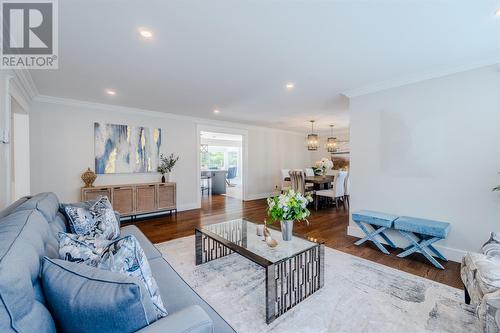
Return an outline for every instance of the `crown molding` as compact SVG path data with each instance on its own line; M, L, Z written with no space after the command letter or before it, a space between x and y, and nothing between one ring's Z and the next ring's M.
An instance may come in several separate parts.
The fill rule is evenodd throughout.
M268 127L236 122L227 121L188 116L138 108L129 107L102 103L90 102L79 100L43 95L38 94L33 100L35 102L47 103L75 107L81 107L94 109L98 110L118 112L134 115L138 115L177 120L191 121L199 125L207 125L233 128L245 130L254 129L296 135L304 136L303 132L294 131Z
M351 98L374 93L411 84L459 73L494 65L500 64L500 57L496 56L491 58L487 58L480 61L473 62L466 64L444 67L431 71L424 72L416 75L384 81L345 91L341 94L349 98Z
M35 84L29 71L25 69L11 69L12 78L12 82L15 84L18 91L22 96L26 104L30 105L35 98L35 97L39 95L37 88Z

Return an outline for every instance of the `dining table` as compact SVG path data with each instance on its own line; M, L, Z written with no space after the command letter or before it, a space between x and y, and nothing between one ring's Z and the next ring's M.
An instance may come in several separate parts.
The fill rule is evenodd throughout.
M334 181L334 176L332 175L327 175L323 176L319 175L320 176L306 176L305 179L305 183L311 183L313 184L313 188L315 191L318 190L326 189L330 188L330 184ZM290 177L286 177L284 181L290 181Z

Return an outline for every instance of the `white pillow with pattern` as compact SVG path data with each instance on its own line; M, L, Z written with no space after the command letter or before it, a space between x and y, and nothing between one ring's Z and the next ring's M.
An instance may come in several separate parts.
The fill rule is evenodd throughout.
M491 232L490 239L482 246L481 251L484 254L488 256L496 257L500 258L500 233L495 232Z

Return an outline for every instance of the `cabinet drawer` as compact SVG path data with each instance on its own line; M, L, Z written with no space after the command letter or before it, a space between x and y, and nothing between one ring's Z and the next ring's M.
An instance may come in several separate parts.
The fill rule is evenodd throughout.
M175 184L169 183L167 184L159 184L158 187L158 209L175 209L176 203L176 197Z
M134 192L133 187L112 187L112 194L113 200L112 204L114 210L118 211L122 215L126 215L134 213Z
M110 201L111 199L111 192L109 188L94 188L90 189L86 189L82 190L82 201L83 201L95 200L102 196L107 196Z
M150 212L156 210L156 185L147 185L143 186L136 186L136 213Z

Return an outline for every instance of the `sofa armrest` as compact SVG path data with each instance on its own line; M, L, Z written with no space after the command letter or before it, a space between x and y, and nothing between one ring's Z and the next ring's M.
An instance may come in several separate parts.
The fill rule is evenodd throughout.
M137 331L137 333L213 333L213 323L211 319L201 307L197 305L193 305L176 312L172 313L161 319Z
M500 290L484 295L483 299L477 310L479 319L484 332L490 333L491 332L500 332Z

